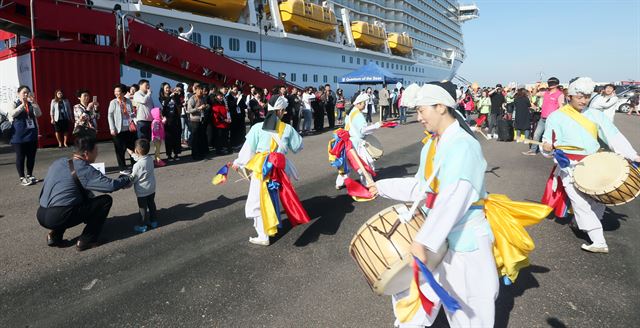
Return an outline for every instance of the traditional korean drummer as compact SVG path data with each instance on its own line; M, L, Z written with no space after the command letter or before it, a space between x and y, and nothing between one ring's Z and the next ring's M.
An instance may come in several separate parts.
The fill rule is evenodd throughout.
M555 209L556 216L564 217L568 211L567 196L570 201L578 228L586 232L591 240L592 244L582 244L581 248L587 252L608 253L608 246L604 237L601 221L606 207L573 187L571 173L575 165L586 156L596 153L600 148L600 141L607 144L611 150L632 161L639 162L640 158L627 139L601 111L587 108L596 84L589 77L580 77L571 82L568 88L569 103L551 114L547 119L543 139L543 153L550 155L554 152L557 163L563 159L568 160L570 164L564 168L554 167L548 181L542 201ZM562 150L564 155L554 150Z
M384 197L406 202L425 199L424 195L428 192L425 205L420 208L428 216L412 245L412 254L427 264L430 260L428 251L436 253L441 246L448 242L448 250L442 261L433 271L435 278L461 304L461 309L454 312L445 311L451 327L493 327L495 307L494 302L498 293L499 280L493 253L493 235L480 203L486 196L484 181L486 165L480 146L462 117L455 113L455 85L448 82L427 84L422 87L414 84L406 89L403 96L403 103L416 108L419 122L430 132L421 151L419 169L415 177L379 180L370 191ZM420 327L432 325L440 308L440 303L434 295L429 293L428 288L421 287L429 299L436 300L434 309L429 316L420 305L417 286L412 285L410 289L392 296L397 327Z
M369 95L365 93L360 93L356 98L351 109L347 115L345 122L344 129L349 133L351 142L358 155L363 162L371 168L375 170L374 164L375 160L372 157L366 150L364 146L364 137L372 133L382 125L378 122L368 126L364 116L361 111L364 109L366 104L369 99ZM336 189L340 189L344 186L347 174L341 170L339 170L335 184ZM360 181L364 181L364 177L360 177Z

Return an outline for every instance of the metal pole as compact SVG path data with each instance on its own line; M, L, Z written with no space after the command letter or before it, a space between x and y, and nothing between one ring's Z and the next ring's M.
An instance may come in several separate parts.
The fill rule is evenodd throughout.
M30 0L30 12L31 38L32 40L35 39L35 31L34 12L34 0Z

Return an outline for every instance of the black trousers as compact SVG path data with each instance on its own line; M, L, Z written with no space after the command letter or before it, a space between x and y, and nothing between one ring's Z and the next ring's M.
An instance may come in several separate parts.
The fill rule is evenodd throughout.
M369 105L371 106L368 106L366 116L366 121L367 123L371 123L372 121L372 114L374 106L373 105Z
M245 120L244 116L240 117L241 116L232 116L232 120L230 132L231 136L231 147L238 147L243 145L246 132L246 127Z
M156 221L156 210L155 197L155 193L147 196L141 197L137 197L137 203L139 208L140 218L141 225L145 225L150 223L152 221Z
M381 106L381 108L383 115L383 120L385 120L390 117L390 107L388 106Z
M192 154L192 158L195 160L200 160L204 158L208 152L208 145L206 129L205 125L198 121L191 121L190 123L192 134L191 138L192 138L191 146Z
M122 131L111 138L114 144L114 146L117 160L120 171L127 169L125 157L126 151L128 149L134 150L135 146L136 135L134 133L127 130L128 131ZM130 158L131 162L131 165L133 165L133 159Z
M56 238L62 238L66 229L73 227L82 223L86 225L79 239L85 242L96 242L112 205L112 198L108 195L101 195L94 198L90 198L82 204L73 206L53 207L47 208L39 207L37 214L37 219L40 225L51 230Z
M327 106L326 108L325 106L325 110L328 121L329 127L329 129L333 130L335 126L335 107L331 106Z
M300 110L296 111L294 111L291 115L291 124L294 129L295 130L299 132L300 130Z
M13 144L12 145L16 154L16 168L20 178L25 177L25 161L26 159L27 174L32 177L35 164L35 160L37 149L37 141L30 142Z
M137 138L140 139L145 139L151 142L151 121L139 121L141 120L137 121Z
M165 141L164 139L166 153L168 157L176 157L180 154L182 149L181 142L181 135L182 131L179 120L178 122L173 122L170 124L165 124Z
M220 154L226 150L230 150L229 141L229 129L216 127L215 145L215 149L216 153Z
M314 130L319 132L323 130L324 126L324 111L320 108L315 108L313 112L314 116Z

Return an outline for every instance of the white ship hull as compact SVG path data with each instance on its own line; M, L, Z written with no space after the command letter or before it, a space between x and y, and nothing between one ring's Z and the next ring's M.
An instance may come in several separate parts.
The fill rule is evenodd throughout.
M206 47L222 46L225 55L247 63L275 75L282 73L286 74L286 80L303 87L330 84L334 88L343 88L348 95L354 92L359 86L338 83L341 77L372 61L403 79L405 85L412 83L422 83L439 80L452 79L462 62L460 58L449 60L435 57L411 58L397 56L386 53L352 47L335 42L282 32L269 31L266 36L263 30L261 34L257 26L230 22L219 19L153 7L130 4L123 6L123 10L137 14L140 19L155 25L162 23L165 30L177 31L178 27L188 28L189 24L193 24L194 30L192 40ZM170 79L147 73L131 67L122 66L122 82L126 84L136 83L142 78L150 80L153 88L158 89L161 82L177 83ZM115 2L98 0L93 2L98 6L109 8Z

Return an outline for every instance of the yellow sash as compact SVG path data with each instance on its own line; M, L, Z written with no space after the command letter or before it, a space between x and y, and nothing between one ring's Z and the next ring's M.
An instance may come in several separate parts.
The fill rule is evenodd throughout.
M354 107L350 112L349 115L349 120L350 121L346 122L344 129L347 131L351 130L350 129L351 123L356 115L361 112L360 111L360 110Z
M529 265L528 255L535 247L534 242L524 227L539 223L551 213L552 208L543 204L513 201L505 195L499 194L489 194L486 198L476 202L471 206L483 206L487 220L491 227L494 237L493 251L497 268L501 277L506 276L514 283L520 270ZM412 319L421 306L417 285L413 279L410 285L409 295L396 303L395 312L399 321L403 323Z
M263 224L266 234L273 237L277 232L278 218L267 188L268 181L265 178L262 173L264 162L269 153L277 151L278 144L272 136L270 147L270 151L256 153L251 160L247 163L246 168L252 171L255 178L261 180L260 199L260 207ZM282 139L286 124L280 121L279 121L276 127L276 131L280 140Z
M433 173L434 167L434 161L436 153L436 148L438 140L436 136L431 143L428 150L424 170L424 177L427 182ZM438 193L439 183L437 177L432 180L430 187L433 193ZM427 141L433 137L428 131L424 131L426 137L421 141L424 143L429 142Z
M569 105L565 105L558 110L560 111L568 116L575 121L587 131L594 139L598 140L598 129L596 124L587 118L579 112Z

